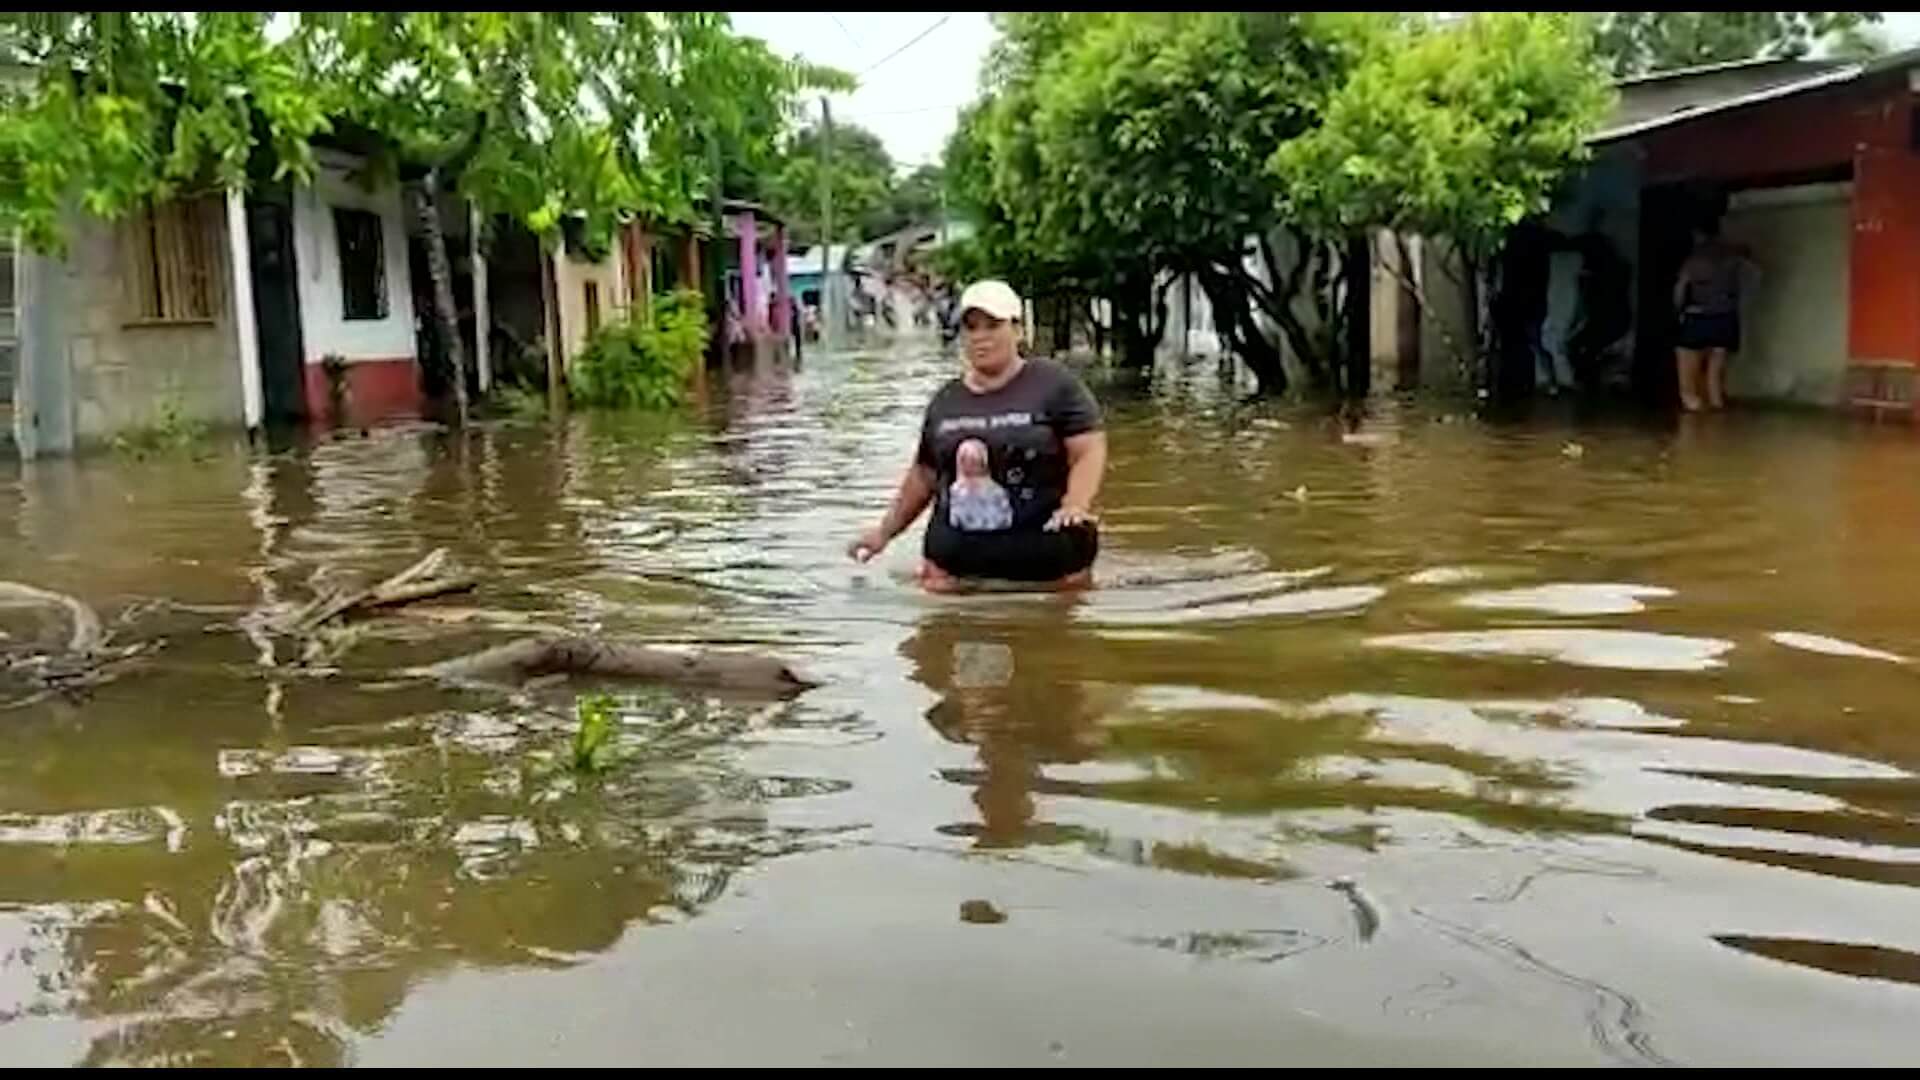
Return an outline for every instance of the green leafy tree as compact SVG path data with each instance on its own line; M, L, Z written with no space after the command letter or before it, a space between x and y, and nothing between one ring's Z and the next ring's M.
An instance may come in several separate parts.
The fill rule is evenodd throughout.
M0 74L0 228L19 228L36 249L57 250L64 246L66 214L77 208L108 219L132 212L147 201L244 186L259 131L280 172L304 178L312 172L309 138L329 126L323 101L310 91L300 56L269 36L266 12L14 12L0 14L0 62L14 69Z
M1318 231L1339 234L1366 227L1384 227L1446 236L1483 249L1508 228L1545 208L1568 169L1587 157L1585 142L1613 103L1612 89L1591 52L1580 20L1559 13L1487 12L1441 28L1401 30L1375 48L1328 101L1322 122L1311 131L1274 148L1270 163L1288 217Z
M1118 276L1116 330L1136 363L1150 358L1164 314L1164 287L1173 272L1197 274L1212 303L1216 325L1270 393L1287 386L1281 359L1254 315L1258 310L1277 322L1311 372L1320 375L1322 351L1295 314L1286 289L1270 286L1278 259L1267 239L1281 223L1272 183L1263 166L1274 148L1314 127L1324 102L1361 54L1377 19L1336 13L1211 12L1182 15L1137 13L1115 19L1087 33L1051 72L1038 119L1049 179L1070 196L1054 225L1114 246L1138 262ZM1269 276L1253 272L1255 254L1266 261Z
M894 180L894 163L878 136L858 125L835 123L829 147L824 145L823 131L817 124L801 129L789 139L766 182L766 199L789 224L798 242L805 244L819 243L822 232L821 210L822 171L826 169L831 190L835 242L863 239L886 231L891 220Z
M943 168L950 207L975 222L975 236L943 261L971 268L963 277L1000 276L1031 296L1085 300L1104 294L1110 277L1108 253L1091 243L1060 244L1060 234L1042 232L1042 162L1034 117L1042 102L1040 82L1047 68L1087 32L1116 16L1105 13L1049 12L1001 12L992 17L999 34L982 70L982 98L964 110L944 153Z
M1767 56L1794 57L1806 55L1816 44L1831 36L1844 35L1843 40L1859 40L1858 34L1881 22L1881 12L1804 12L1659 11L1653 12L1606 12L1600 17L1596 45L1615 75L1623 76Z
M1546 209L1567 171L1587 157L1586 140L1610 109L1614 96L1582 18L1561 13L1483 12L1446 25L1403 24L1379 42L1327 103L1322 122L1310 132L1276 147L1269 163L1287 217L1318 236L1347 236L1372 227L1447 238L1473 262L1491 253L1509 228Z
M1286 386L1280 357L1255 320L1255 306L1282 308L1247 264L1251 241L1277 224L1277 205L1263 166L1274 145L1311 126L1320 100L1351 60L1355 17L1330 14L1208 12L1031 15L1002 23L1003 38L988 62L988 84L999 88L978 114L981 131L968 137L985 148L993 213L982 225L987 236L1010 235L1040 257L1038 262L1112 301L1113 327L1125 363L1149 363L1165 322L1165 289L1175 271L1201 274L1224 333L1271 391ZM950 155L947 165L959 189L980 187L978 170Z
M917 224L929 224L937 222L943 214L945 179L941 165L929 163L921 165L897 180L893 187L889 210L890 219L885 232Z
M1194 274L1210 297L1218 329L1270 393L1286 389L1287 374L1266 327L1274 324L1314 381L1360 392L1366 383L1332 361L1342 351L1333 274L1365 278L1368 230L1389 227L1454 235L1478 250L1546 202L1611 100L1604 73L1593 59L1588 21L1567 14L1481 13L1446 22L1382 13L1015 13L996 17L1001 36L985 64L982 99L963 115L944 162L952 203L974 219L979 232L959 259L999 266L1034 294L1072 288L1110 299L1123 360L1137 364L1150 360L1164 320L1164 287L1179 274ZM1360 315L1364 289L1348 288L1349 317Z

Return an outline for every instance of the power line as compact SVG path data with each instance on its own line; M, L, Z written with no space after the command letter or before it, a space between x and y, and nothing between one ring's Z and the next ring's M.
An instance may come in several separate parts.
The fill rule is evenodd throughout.
M965 106L966 101L913 108L871 111L867 110L853 110L848 114L860 118L871 118L910 115L939 111L956 111Z
M837 14L829 15L835 23L843 32L848 39L860 50L865 51L865 47L847 25L841 20Z
M951 17L951 13L942 16L931 25L860 73L860 77L864 77L906 51L948 22Z

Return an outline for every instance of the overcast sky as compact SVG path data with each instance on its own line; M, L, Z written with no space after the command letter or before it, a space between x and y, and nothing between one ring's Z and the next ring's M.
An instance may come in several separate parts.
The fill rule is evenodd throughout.
M834 97L835 119L848 118L879 135L896 161L906 167L938 159L959 108L975 96L979 66L993 38L986 12L894 12L780 13L733 12L736 29L763 38L780 51L837 67L861 77L858 91ZM1884 26L1896 47L1920 43L1920 12L1888 12Z
M959 108L975 96L979 66L994 36L985 12L869 12L799 13L733 12L736 30L763 38L779 51L839 68L860 77L860 88L853 93L833 96L835 120L848 119L878 134L898 163L907 166L938 160Z

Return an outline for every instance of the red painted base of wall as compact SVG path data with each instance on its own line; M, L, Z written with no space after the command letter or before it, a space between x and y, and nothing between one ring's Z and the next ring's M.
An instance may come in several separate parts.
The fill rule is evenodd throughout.
M304 392L309 421L318 424L368 425L386 420L421 416L424 403L417 364L412 358L356 360L345 365L342 375L340 395L341 415L335 416L335 393L324 364L306 364Z

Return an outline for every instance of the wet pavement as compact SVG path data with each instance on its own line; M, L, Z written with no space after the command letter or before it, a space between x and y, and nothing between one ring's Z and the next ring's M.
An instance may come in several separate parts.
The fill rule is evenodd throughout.
M1920 685L1919 439L1820 415L1734 415L1661 423L1553 415L1496 426L1433 406L1383 405L1357 434L1306 407L1235 407L1205 363L1169 372L1152 394L1106 389L1112 444L1099 590L1084 596L921 596L908 537L867 568L844 562L845 540L877 515L909 454L920 404L953 362L912 343L734 379L701 415L498 422L457 438L429 428L351 434L304 450L0 465L0 577L84 597L120 641L166 644L90 693L35 700L0 682L0 1057L7 1064L406 1064L1904 1063L1920 1006L1920 723L1910 713ZM502 693L426 685L405 668L552 629L775 651L823 683L791 702L624 690L617 766L595 778L565 768L575 686ZM393 571L439 545L483 579L478 591L367 622L306 658L262 623L329 582ZM37 610L0 608L0 649L63 631Z

